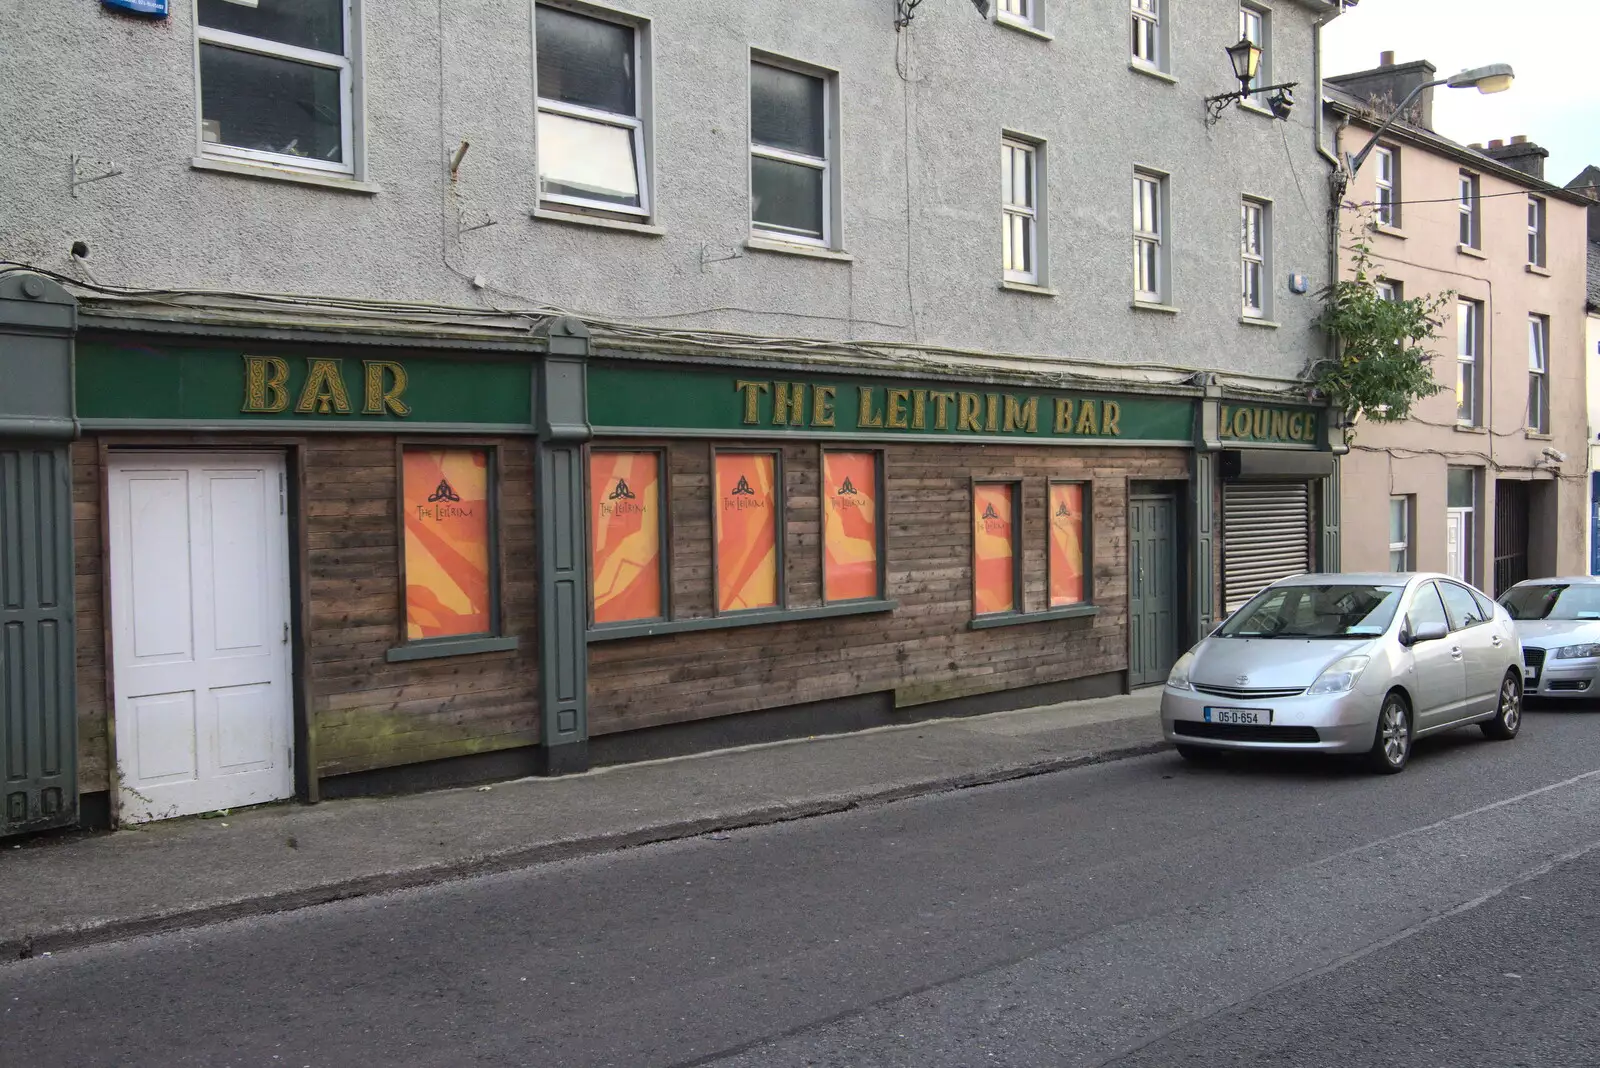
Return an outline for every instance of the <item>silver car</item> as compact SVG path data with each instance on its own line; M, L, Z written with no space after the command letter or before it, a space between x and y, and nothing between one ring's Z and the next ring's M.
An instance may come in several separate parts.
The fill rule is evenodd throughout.
M1275 582L1249 601L1175 664L1162 693L1161 716L1165 735L1186 759L1197 760L1220 750L1314 751L1362 755L1374 770L1393 774L1405 768L1415 738L1476 722L1490 739L1513 739L1520 728L1524 664L1514 625L1507 610L1479 591L1446 576L1434 574L1310 574Z
M1600 579L1585 576L1522 581L1502 594L1501 603L1514 621L1525 659L1525 694L1530 697L1591 699L1600 692Z

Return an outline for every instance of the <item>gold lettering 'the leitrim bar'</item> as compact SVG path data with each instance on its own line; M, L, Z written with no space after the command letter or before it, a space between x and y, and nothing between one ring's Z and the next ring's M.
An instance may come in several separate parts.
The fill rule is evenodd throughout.
M1096 398L1044 398L1029 394L960 392L896 386L857 386L854 430L938 431L960 433L1040 435L1086 437L1120 437L1120 403ZM741 420L745 426L845 429L838 426L835 403L838 387L786 381L736 380L735 391L740 396ZM1041 424L1041 404L1053 405L1054 421Z
M305 375L293 407L296 414L345 415L353 414L341 359L304 358ZM290 364L284 357L244 356L244 413L267 414L285 412L290 406ZM408 417L412 410L402 397L408 385L408 374L401 363L384 360L365 360L363 366L361 415Z

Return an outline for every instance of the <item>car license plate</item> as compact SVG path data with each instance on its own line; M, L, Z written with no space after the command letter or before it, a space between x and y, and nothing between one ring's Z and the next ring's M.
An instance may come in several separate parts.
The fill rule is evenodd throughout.
M1205 722L1238 725L1270 725L1272 721L1272 710L1218 707L1206 707L1203 711Z

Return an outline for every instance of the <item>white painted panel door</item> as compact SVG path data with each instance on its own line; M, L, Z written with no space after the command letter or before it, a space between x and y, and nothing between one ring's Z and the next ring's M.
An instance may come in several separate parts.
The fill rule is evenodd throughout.
M293 794L287 523L283 505L283 459L277 455L113 455L108 478L116 753L121 821L139 822L277 800Z
M1467 522L1471 512L1460 509L1450 509L1447 513L1446 546L1446 573L1460 581L1467 581L1466 568Z

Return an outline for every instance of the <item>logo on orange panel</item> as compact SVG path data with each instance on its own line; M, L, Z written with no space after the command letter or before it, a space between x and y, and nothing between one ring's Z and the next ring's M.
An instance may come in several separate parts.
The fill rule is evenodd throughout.
M986 503L985 508L980 517L986 533L1003 536L1006 532L1006 521L999 516L992 503Z
M643 515L647 510L645 504L639 501L636 494L627 484L625 479L619 477L614 488L600 506L601 518L609 518L632 515Z
M759 497L757 491L750 486L745 475L741 474L734 488L729 491L724 503L725 510L736 510L759 509L764 508L767 502ZM755 498L750 500L740 500L741 497Z
M838 489L833 492L832 503L835 509L850 508L862 509L868 505L847 474Z
M436 521L461 518L473 518L474 509L457 506L462 498L450 485L447 479L441 479L436 490L427 497L427 503L416 506L419 520L430 519Z
M636 499L636 495L628 486L625 479L619 478L614 489L608 496L608 500L615 501L620 499L631 500Z
M1055 516L1062 518L1071 518L1072 514L1063 500L1058 506Z

